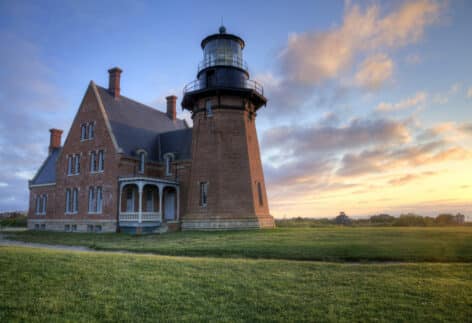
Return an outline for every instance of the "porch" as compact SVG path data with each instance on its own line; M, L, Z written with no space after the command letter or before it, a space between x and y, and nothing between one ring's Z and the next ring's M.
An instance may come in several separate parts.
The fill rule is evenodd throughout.
M176 182L157 178L137 177L130 177L128 178L119 178L119 212L118 216L120 229L133 233L138 233L151 232L160 227L164 223L178 223L180 214L180 197L179 184Z

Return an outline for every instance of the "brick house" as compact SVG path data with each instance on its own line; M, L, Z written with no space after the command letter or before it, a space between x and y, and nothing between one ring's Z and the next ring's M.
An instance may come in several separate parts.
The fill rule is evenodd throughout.
M270 216L255 124L256 111L266 103L262 86L251 80L242 56L244 41L237 36L228 34L222 26L218 33L207 37L201 42L205 57L198 69L197 79L185 87L182 107L192 112L193 127L176 117L176 96L168 96L165 113L121 95L120 82L122 70L116 67L109 70L109 86L105 88L90 82L63 145L61 141L62 130L50 129L49 155L29 184L30 194L28 217L28 229L63 231L126 232L138 233L173 230L196 230L257 228L274 227L274 220Z

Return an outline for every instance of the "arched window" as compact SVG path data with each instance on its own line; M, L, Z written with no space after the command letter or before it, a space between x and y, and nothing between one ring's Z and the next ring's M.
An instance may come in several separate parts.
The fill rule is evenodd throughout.
M86 138L87 132L87 128L86 124L82 124L81 127L81 131L80 140L85 140Z
M35 203L36 201L35 210L35 214L40 214L41 208L41 198L40 196L36 196Z
M103 172L104 170L104 151L102 150L101 149L98 153L98 170L99 172Z
M74 172L75 174L79 174L80 172L80 156L78 153L76 156L75 154L74 161Z
M205 207L207 206L208 188L208 182L200 182L200 206Z
M73 189L72 204L72 211L73 213L77 213L78 211L78 189L76 188Z
M42 200L42 202L41 213L45 215L47 210L47 195L43 195Z
M98 213L102 213L102 204L103 196L102 187L97 187L96 196L97 203L96 206L96 212Z
M88 213L92 213L95 212L95 194L94 187L90 187L89 189L88 204Z
M90 172L92 172L92 173L97 171L96 153L95 150L94 152L93 150L90 154Z
M70 189L66 189L66 196L65 207L65 211L66 213L70 213L71 211L71 191Z
M73 158L72 156L68 156L67 169L67 173L68 175L72 175L72 168Z
M95 123L94 122L90 122L88 126L88 139L93 139L94 137L94 127Z

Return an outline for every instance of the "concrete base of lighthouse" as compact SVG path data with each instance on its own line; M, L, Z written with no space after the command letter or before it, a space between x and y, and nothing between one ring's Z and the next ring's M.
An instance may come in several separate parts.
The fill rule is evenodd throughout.
M183 219L182 224L182 230L200 230L204 231L219 230L235 230L256 229L275 228L275 222L272 216L268 215L267 216L251 217L246 217L242 216L235 219L225 218L224 217L218 218Z

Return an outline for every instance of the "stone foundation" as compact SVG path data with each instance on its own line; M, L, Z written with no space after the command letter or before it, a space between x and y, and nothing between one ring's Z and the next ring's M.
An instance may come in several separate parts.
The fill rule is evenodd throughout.
M239 230L250 229L275 228L275 222L271 216L265 216L267 217L252 218L230 219L202 219L182 220L182 231L193 230Z
M48 219L28 219L28 229L32 230L55 231L66 232L66 225L69 225L69 232L116 232L117 228L117 220L89 220L85 219L81 220L77 219L54 219L56 220ZM71 229L74 224L76 226L75 230Z

